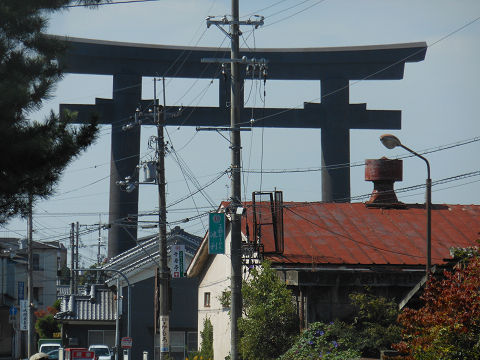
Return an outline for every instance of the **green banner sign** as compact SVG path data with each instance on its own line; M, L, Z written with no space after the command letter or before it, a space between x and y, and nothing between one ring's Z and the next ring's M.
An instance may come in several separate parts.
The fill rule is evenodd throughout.
M209 213L209 248L208 250L209 254L225 254L225 213Z

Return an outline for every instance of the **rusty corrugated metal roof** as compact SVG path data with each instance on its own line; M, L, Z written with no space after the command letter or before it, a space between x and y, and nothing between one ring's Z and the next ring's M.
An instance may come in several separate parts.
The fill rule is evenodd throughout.
M293 264L398 265L424 265L426 261L426 214L424 205L411 204L402 209L367 208L363 203L305 203L285 202L284 207L284 254L269 254L264 257L275 263ZM449 251L451 247L466 247L478 245L476 240L480 238L480 205L432 205L432 264L443 264L445 259L451 257ZM262 241L267 251L273 249L273 236L271 231L262 231ZM249 207L247 215L250 235L252 239L252 203L243 205ZM267 209L267 204L258 205L264 213ZM244 234L246 228L244 223Z

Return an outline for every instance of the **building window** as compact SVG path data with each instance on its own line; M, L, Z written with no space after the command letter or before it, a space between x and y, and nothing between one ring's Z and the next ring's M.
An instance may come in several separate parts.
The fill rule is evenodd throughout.
M198 350L198 336L197 332L188 332L187 335L187 349L188 353L194 352Z
M205 292L204 295L204 307L210 307L210 301L211 295L210 297L210 292Z
M33 269L34 271L38 271L41 270L40 267L40 255L38 254L33 254Z

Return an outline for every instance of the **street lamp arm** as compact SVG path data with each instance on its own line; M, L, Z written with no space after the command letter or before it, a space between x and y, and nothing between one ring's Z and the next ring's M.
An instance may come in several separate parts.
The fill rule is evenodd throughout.
M425 161L425 162L427 166L427 178L429 179L431 178L430 173L430 165L428 160L423 156L413 150L402 144L397 145L403 148L409 152L420 158Z

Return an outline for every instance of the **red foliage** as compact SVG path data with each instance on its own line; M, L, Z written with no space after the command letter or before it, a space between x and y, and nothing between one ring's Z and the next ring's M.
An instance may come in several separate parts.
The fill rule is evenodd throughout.
M39 310L34 312L35 317L38 319L38 318L42 318L48 315L55 315L58 311L55 307L49 306L47 306L47 310Z
M399 315L399 321L404 328L403 333L404 341L395 346L398 351L412 355L414 350L422 349L427 351L442 333L448 333L451 338L469 338L471 334L480 334L480 257L476 256L465 263L459 263L452 272L445 271L443 278L439 280L431 277L421 298L424 302L424 306L418 310L406 309Z

